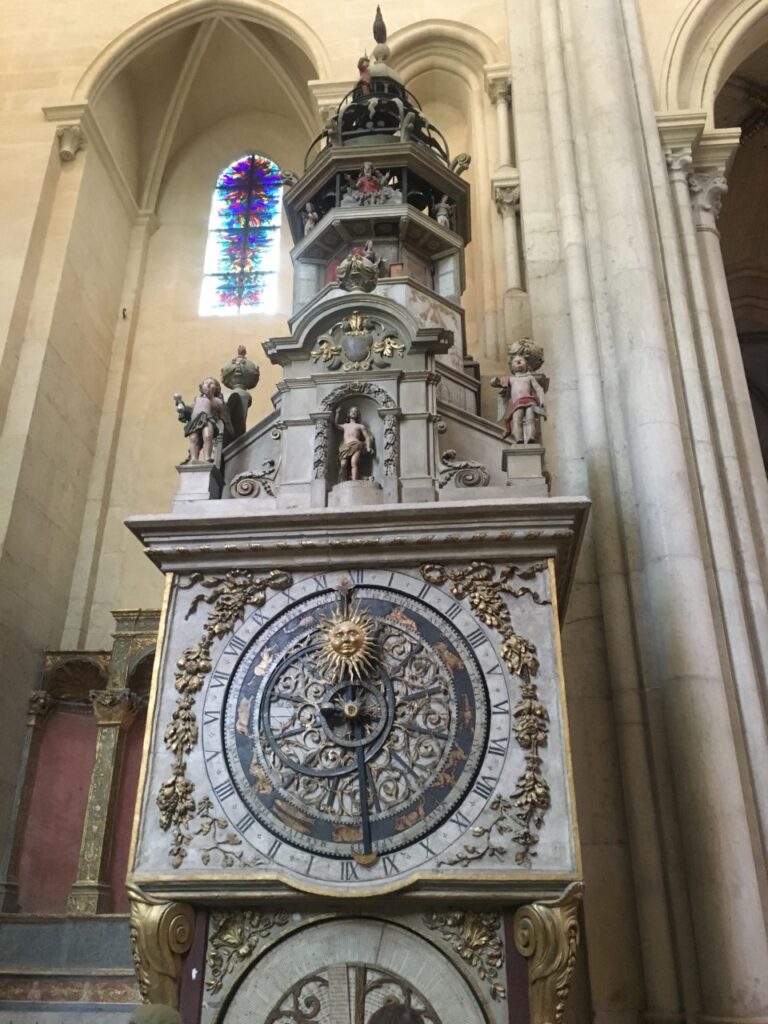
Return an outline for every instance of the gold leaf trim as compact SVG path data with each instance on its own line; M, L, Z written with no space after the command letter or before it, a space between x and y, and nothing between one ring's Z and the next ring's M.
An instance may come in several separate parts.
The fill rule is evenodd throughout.
M567 889L561 898L550 903L541 902L522 907L517 912L514 919L514 938L517 951L529 960L528 971L531 1024L562 1024L576 960L580 935L578 908L583 893L583 883L576 883Z
M520 697L513 711L513 730L517 743L525 752L525 768L518 778L514 792L507 799L498 793L488 807L494 816L490 823L474 827L470 833L479 842L464 844L462 851L440 862L448 865L467 865L484 857L499 858L507 851L502 839L507 834L519 848L515 855L516 864L530 867L551 800L549 786L544 776L540 750L548 745L549 714L538 698L538 689L534 679L540 669L535 645L514 630L505 597L520 598L527 595L535 604L544 605L552 603L528 585L512 586L515 580L532 580L547 568L546 562L537 562L524 568L513 565L503 566L497 570L487 562L472 562L466 567L448 568L438 564L425 564L420 569L423 579L434 585L449 584L451 593L458 599L467 601L477 618L498 633L502 640L500 653L507 669L521 680Z
M256 950L261 939L266 939L274 928L288 923L290 915L286 912L266 913L256 910L239 910L232 912L216 912L212 913L209 946L206 958L209 974L204 985L212 995L221 990L226 976L232 974L236 967L249 959Z
M161 785L157 798L161 829L173 832L169 855L173 868L179 868L187 855L187 848L195 837L208 837L210 843L202 851L203 864L209 864L216 859L224 868L242 860L243 852L231 849L242 844L242 840L233 832L220 833L228 828L228 822L211 814L213 803L207 796L197 802L194 796L194 784L187 778L185 757L195 748L199 737L199 728L194 711L195 699L212 667L211 651L214 642L232 632L248 606L260 607L265 603L268 590L284 591L293 584L292 576L283 570L272 570L262 576L250 570L237 569L220 576L206 576L195 572L184 582L176 581L180 590L199 585L205 589L192 600L186 618L190 617L202 602L212 605L197 643L185 649L178 659L175 686L179 694L174 712L164 732L164 743L174 756L171 774Z
M474 969L481 980L489 984L491 997L500 1002L506 998L505 987L498 982L499 971L504 963L504 949L500 934L501 919L498 913L476 913L450 910L443 912L430 912L423 915L424 922L429 929L438 931L444 940L449 943L459 956Z
M182 903L157 901L146 896L134 887L129 887L131 951L142 1001L161 1004L176 1008L178 1001L178 990L182 956L190 947L194 936L195 914L192 907Z

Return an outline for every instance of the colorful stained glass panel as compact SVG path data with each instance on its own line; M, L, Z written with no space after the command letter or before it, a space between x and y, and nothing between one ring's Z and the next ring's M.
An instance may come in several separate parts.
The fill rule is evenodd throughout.
M209 221L209 231L204 263L204 277L200 303L200 315L236 315L242 312L273 312L276 307L282 184L281 172L272 161L257 155L251 155L237 161L221 173L215 188Z

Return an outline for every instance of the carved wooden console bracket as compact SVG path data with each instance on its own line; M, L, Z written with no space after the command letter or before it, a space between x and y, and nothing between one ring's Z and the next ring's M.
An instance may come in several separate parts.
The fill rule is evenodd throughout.
M193 939L195 919L194 909L188 904L152 900L132 885L128 889L131 906L131 942L133 959L142 998L145 1003L162 1004L177 1009L182 954L189 949Z
M580 932L578 909L583 894L583 883L573 883L558 900L536 903L521 907L514 917L514 937L517 951L528 959L530 1024L562 1024L577 953Z

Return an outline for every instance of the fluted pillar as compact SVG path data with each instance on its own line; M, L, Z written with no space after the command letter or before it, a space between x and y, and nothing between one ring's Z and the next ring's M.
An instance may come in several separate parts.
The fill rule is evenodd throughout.
M574 108L595 206L593 243L599 256L602 359L614 363L619 385L619 406L610 413L621 418L633 496L632 517L638 626L649 683L660 690L664 725L668 741L676 814L682 840L705 1014L714 1018L760 1016L768 1009L768 942L759 908L761 896L729 708L688 464L671 359L672 340L660 287L663 275L645 175L647 170L637 143L641 134L633 78L627 74L625 24L615 0L561 0L572 36L564 42L572 57L579 102Z
M106 911L111 892L107 876L115 807L115 792L119 778L123 733L133 721L136 709L136 696L128 689L90 691L93 711L98 728L96 750L83 829L76 881L73 886L68 901L69 913L90 914Z
M761 570L757 587L761 593L768 587L768 485L745 375L720 245L720 238L716 222L727 187L726 171L738 141L739 129L723 129L705 133L694 154L694 166L690 182L692 193L694 219L719 364L718 378L711 385L719 389L730 410L729 423L733 424L734 446L748 506L750 532L756 539L758 564Z
M508 68L493 66L485 68L485 78L486 90L495 112L496 124L497 164L498 168L509 168L512 164L512 156L510 126L510 104L511 96L510 73Z
M505 269L505 289L521 289L523 285L520 262L517 221L517 214L521 195L516 175L507 182L494 184L494 201L502 218L504 235Z
M694 146L702 127L689 122L687 142L681 116L662 120L660 128L666 156L688 291L691 297L692 314L675 308L676 334L694 457L700 488L707 495L702 507L727 650L747 755L750 764L756 816L761 833L763 850L768 849L768 736L760 692L768 630L764 591L749 584L760 577L755 548L750 529L749 516L731 426L731 414L721 380L706 284L699 255L692 208L702 207L695 216L709 218L712 230L721 197L727 187L724 175L694 175Z

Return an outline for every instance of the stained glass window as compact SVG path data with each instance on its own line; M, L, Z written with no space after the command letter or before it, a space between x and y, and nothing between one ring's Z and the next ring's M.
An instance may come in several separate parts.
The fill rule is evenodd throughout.
M282 178L278 166L265 157L252 154L238 160L225 169L218 178L212 202L199 313L203 315L236 315L256 312L274 313L277 303L277 273L279 261L279 234L281 215Z

